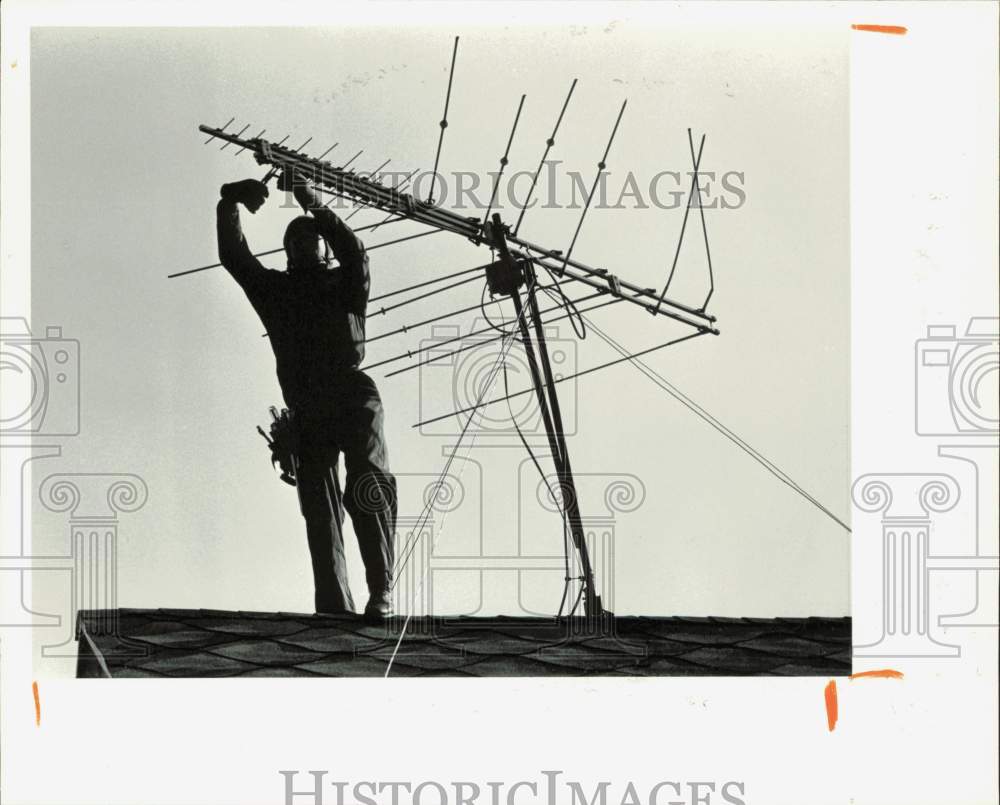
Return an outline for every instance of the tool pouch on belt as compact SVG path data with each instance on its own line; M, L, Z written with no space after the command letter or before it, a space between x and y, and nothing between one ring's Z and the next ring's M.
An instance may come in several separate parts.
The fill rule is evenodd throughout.
M272 420L270 424L270 436L259 425L257 430L266 440L270 449L272 466L277 466L281 472L280 479L292 486L296 485L294 456L298 453L298 442L297 433L291 412L287 409L282 409L280 413L273 405L270 409Z

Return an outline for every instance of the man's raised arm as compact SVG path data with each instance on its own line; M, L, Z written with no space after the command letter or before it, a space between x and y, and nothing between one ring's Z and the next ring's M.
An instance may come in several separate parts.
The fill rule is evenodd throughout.
M255 213L262 205L268 194L267 186L253 178L242 181L223 185L220 190L220 199L217 205L217 231L219 258L221 263L242 286L246 287L263 274L266 270L252 253L242 231L237 203L242 203L251 213Z
M346 223L331 210L323 206L315 192L297 175L292 183L284 175L279 182L279 189L288 189L290 183L296 200L303 209L314 216L320 233L328 243L344 274L345 282L343 286L359 313L363 314L368 298L370 287L370 278L368 257L363 243Z

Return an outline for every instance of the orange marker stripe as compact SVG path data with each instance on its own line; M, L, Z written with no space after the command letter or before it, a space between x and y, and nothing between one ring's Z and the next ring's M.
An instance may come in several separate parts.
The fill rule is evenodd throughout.
M893 669L881 669L879 670L873 670L856 673L849 676L850 680L862 678L879 678L902 679L904 675L900 672Z
M36 722L36 726L40 726L40 702L38 685L37 681L33 681L32 686L35 710Z
M828 725L828 729L832 732L835 728L838 718L838 703L836 681L831 679L824 689L824 696L826 708Z
M854 30L881 33L898 35L902 35L906 34L908 29L903 26L884 25L864 24L854 24L850 27Z

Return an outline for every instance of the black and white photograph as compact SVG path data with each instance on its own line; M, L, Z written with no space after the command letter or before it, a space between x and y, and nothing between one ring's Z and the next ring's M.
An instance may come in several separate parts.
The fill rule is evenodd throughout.
M97 675L325 675L824 674L849 672L849 318L846 39L818 33L793 48L766 34L702 45L610 27L446 36L429 29L378 33L356 30L53 29L33 34L33 320L55 322L80 345L80 451L125 469L128 502L115 533L80 531L83 556L115 562L115 588L82 589L78 673ZM42 486L34 523L78 517L68 497L103 494L61 473ZM102 366L83 376L86 344ZM153 165L146 155L166 149L179 158ZM87 255L66 273L66 250Z
M865 696L899 697L936 662L978 668L967 698L996 675L998 383L997 200L996 4L902 4L362 3L251 8L230 3L138 6L15 2L4 14L3 558L3 767L0 789L13 802L544 802L615 803L928 802L863 775L804 793L850 721L871 748L890 739L858 721ZM95 721L121 778L35 789L11 766L10 719L35 737L25 769L38 769L44 731L74 713L51 752L71 752ZM152 788L135 783L175 741L200 782L216 749L219 780ZM985 802L997 739L982 732L955 802ZM643 760L650 729L664 753L685 740L674 722L694 736L669 769ZM608 734L637 760L604 773L592 766ZM699 744L739 721L714 757L746 755L728 764L696 763ZM955 58L936 72L920 55L938 47ZM778 755L812 756L782 781ZM123 739L157 731L146 755ZM500 746L525 744L520 766Z

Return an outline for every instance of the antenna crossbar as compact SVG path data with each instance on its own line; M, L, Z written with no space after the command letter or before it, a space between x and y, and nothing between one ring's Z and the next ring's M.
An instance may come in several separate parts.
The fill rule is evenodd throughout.
M270 164L281 169L300 173L330 192L390 213L401 214L413 220L462 235L477 243L481 242L480 223L478 217L465 217L417 199L411 195L377 183L362 175L304 155L264 140L244 140L217 129L202 125L200 131L253 150L259 162Z
M419 199L396 188L385 186L367 177L259 138L247 140L213 127L202 125L198 128L206 134L253 151L258 161L282 170L288 170L305 176L325 191L367 206L448 232L461 235L477 245L489 245L483 224L478 217L463 216ZM653 313L660 313L685 324L713 334L719 334L714 325L715 317L703 311L665 297L660 298L654 289L639 286L621 279L604 269L592 267L557 250L552 250L508 233L506 237L510 245L530 251L533 259L559 274L578 280L595 288L605 288L619 296L622 288L631 292L626 300ZM657 304L648 304L647 299Z

